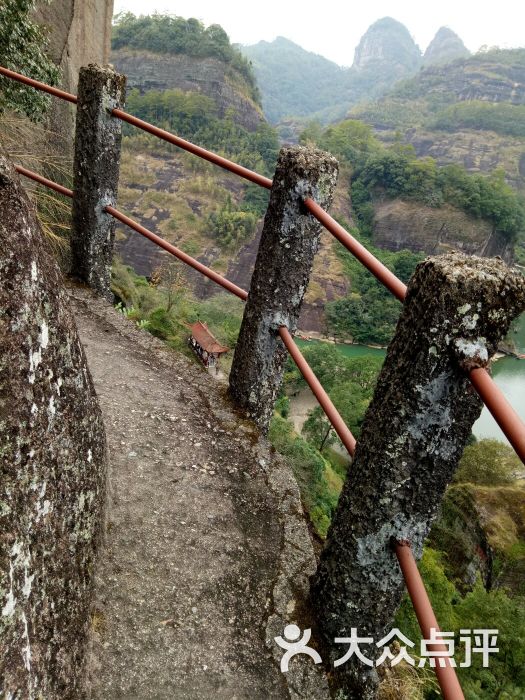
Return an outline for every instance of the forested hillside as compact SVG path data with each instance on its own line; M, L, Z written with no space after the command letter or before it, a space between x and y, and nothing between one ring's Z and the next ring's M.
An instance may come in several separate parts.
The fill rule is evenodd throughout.
M489 172L502 168L508 181L519 190L523 190L525 181L525 134L524 130L525 102L525 49L484 51L468 58L457 60L445 67L438 65L423 69L416 77L398 84L385 96L374 102L365 103L351 110L351 116L371 124L383 141L390 141L397 138L414 145L418 156L432 156L441 164L454 163L463 165L470 171Z

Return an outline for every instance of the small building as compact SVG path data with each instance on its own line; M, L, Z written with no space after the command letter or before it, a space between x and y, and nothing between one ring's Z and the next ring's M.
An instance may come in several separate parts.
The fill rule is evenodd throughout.
M211 333L205 323L199 321L190 325L191 335L189 339L189 344L197 355L201 360L205 367L218 367L218 362L221 355L229 351L228 347L221 345Z

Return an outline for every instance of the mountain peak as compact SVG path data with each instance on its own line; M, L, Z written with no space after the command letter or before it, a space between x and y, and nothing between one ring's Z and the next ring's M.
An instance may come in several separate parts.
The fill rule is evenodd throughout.
M355 51L353 69L361 70L371 65L384 64L390 66L397 66L402 69L412 71L417 69L421 63L421 51L414 41L407 28L401 23L389 16L378 20L371 25L361 39Z
M439 29L426 50L423 59L424 66L430 65L447 63L459 58L465 58L471 55L459 36L449 28L444 26Z

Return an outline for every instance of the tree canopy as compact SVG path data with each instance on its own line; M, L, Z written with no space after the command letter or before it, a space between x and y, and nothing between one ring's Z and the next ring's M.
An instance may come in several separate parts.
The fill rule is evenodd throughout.
M214 57L228 64L241 73L251 88L253 98L259 101L258 89L249 61L235 48L231 44L227 33L217 23L206 27L198 20L194 18L185 19L174 15L158 14L136 16L131 12L117 14L113 28L112 49L126 48L146 50L162 54L184 54L199 58Z

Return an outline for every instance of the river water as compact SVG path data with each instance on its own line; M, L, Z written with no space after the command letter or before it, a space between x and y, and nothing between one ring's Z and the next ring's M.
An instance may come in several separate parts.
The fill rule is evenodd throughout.
M520 417L525 421L525 359L521 360L511 357L505 357L493 363L492 372L494 379ZM474 425L473 432L477 438L494 438L507 442L505 437L488 410L484 408L479 419ZM385 357L385 351L377 348L369 348L369 346L337 344L336 348L345 355L349 357L358 357L369 355L380 357ZM520 318L517 325L517 332L512 335L518 353L525 353L525 313ZM297 344L304 349L313 343L324 342L322 341L302 341L297 338ZM291 407L293 413L293 400Z

